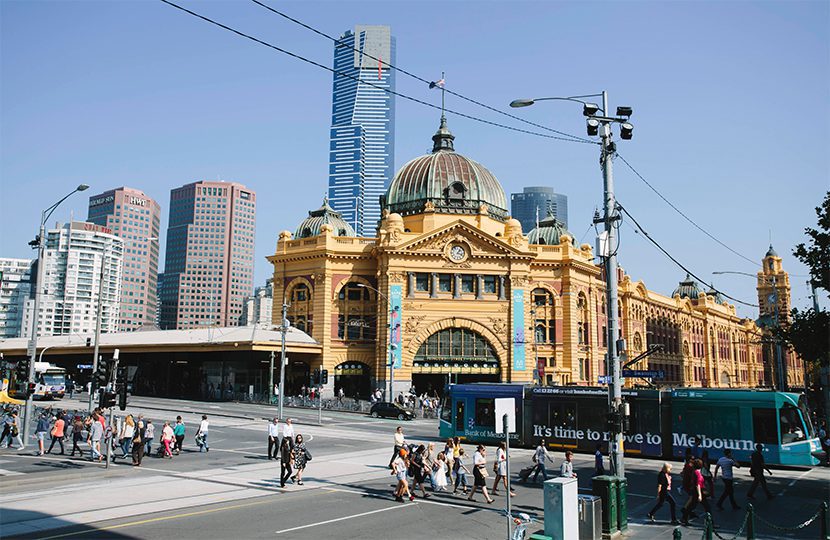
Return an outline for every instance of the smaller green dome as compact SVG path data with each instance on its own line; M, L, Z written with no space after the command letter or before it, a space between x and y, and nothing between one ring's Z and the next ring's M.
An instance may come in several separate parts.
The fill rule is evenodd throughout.
M678 295L682 298L698 299L701 291L696 281L691 278L691 276L687 273L685 280L681 281L676 289L673 291L672 296Z
M294 238L307 238L317 236L321 234L323 224L331 225L334 236L357 236L351 225L343 219L341 214L330 207L326 196L323 201L322 205L319 209L308 212L309 216L298 226L294 234Z
M710 285L709 289L706 291L706 295L713 298L716 304L724 304L724 300L720 292L715 289L713 285Z
M540 244L557 245L560 243L562 235L566 234L573 237L563 224L554 217L550 211L544 220L538 222L537 226L528 233L528 240L529 244Z

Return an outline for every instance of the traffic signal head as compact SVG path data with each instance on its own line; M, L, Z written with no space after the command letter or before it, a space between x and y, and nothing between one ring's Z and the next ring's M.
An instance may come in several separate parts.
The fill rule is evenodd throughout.
M98 364L98 367L95 373L96 386L101 387L105 387L109 383L110 375L109 370L110 366L108 361L101 359Z
M113 392L105 390L102 390L100 394L99 407L102 409L113 407L116 403L116 394Z
M328 372L327 368L322 370L321 380L321 384L325 385L328 384Z
M86 347L91 347L92 345L92 339L91 337L87 337L86 340Z

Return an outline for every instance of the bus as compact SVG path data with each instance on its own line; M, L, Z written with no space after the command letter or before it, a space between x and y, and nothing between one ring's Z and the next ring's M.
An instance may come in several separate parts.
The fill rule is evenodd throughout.
M65 369L46 362L35 362L35 382L34 399L60 399L64 397L66 390L66 371Z
M627 428L624 438L625 455L671 459L682 458L688 447L697 455L706 448L711 459L717 460L728 447L738 461L748 462L755 443L764 443L766 463L790 466L815 466L824 456L812 424L804 395L766 390L713 389L685 388L681 389L623 389L623 398L629 409ZM602 387L556 386L537 386L503 383L448 384L440 410L439 433L442 438L458 436L471 442L496 443L500 437L495 432L494 398L514 397L516 405L517 432L511 435L511 444L533 448L544 438L549 448L593 453L599 443L606 450L608 438L607 428L608 392Z

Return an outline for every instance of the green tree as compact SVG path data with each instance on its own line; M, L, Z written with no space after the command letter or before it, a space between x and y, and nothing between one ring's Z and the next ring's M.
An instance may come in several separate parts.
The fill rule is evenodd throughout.
M822 288L830 297L830 191L828 191L821 206L815 209L818 219L818 229L805 228L805 233L809 239L808 244L802 243L797 245L793 252L795 256L810 268L811 279L817 288Z

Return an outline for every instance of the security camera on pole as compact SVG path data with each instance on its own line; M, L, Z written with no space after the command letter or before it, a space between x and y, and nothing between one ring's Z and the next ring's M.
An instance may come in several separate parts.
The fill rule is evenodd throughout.
M621 106L616 108L616 116L610 116L607 91L600 94L515 100L510 103L511 107L524 107L532 105L537 101L550 100L581 102L586 119L588 136L600 136L600 162L603 174L604 194L604 215L595 218L595 223L604 223L604 230L598 239L598 256L603 259L606 283L606 295L608 310L606 371L610 375L608 424L610 447L610 461L614 474L624 477L623 449L623 422L626 409L622 403L620 355L625 352L625 342L619 335L617 255L618 244L617 237L620 218L615 200L612 167L613 159L616 153L616 145L612 139L611 124L620 124L620 139L627 140L632 139L633 125L628 121L633 112L631 107ZM586 102L581 98L602 97L602 107L594 103Z

